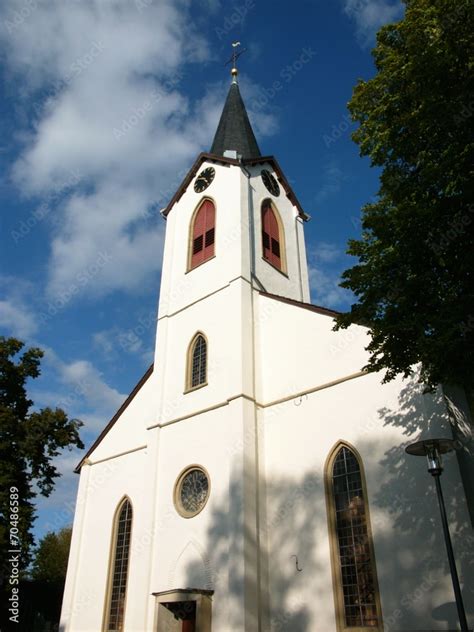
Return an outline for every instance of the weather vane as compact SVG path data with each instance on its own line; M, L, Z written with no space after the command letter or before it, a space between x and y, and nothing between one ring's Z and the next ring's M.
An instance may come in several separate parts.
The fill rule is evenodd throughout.
M232 63L232 67L231 72L233 78L233 82L236 83L236 79L238 72L236 65L237 60L247 49L238 50L238 47L242 44L238 41L232 43L233 51L231 56L229 60L227 61L225 65Z

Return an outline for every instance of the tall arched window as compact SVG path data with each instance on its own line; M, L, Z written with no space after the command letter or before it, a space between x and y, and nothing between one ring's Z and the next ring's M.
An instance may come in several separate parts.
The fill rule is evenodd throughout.
M326 485L332 561L335 591L336 617L339 630L353 629L362 630L382 630L381 612L369 515L362 464L358 453L351 446L339 443L331 453L326 466Z
M205 199L198 208L193 217L191 225L189 251L189 263L188 268L192 269L214 256L215 248L215 206L211 200Z
M274 266L280 270L284 271L284 239L283 230L276 211L272 207L270 200L265 200L262 205L261 219L262 225L262 240L263 258Z
M191 342L188 352L187 381L187 390L195 388L207 384L207 341L203 334L197 333Z
M119 632L123 630L124 622L126 596L128 573L130 545L132 522L132 507L130 502L126 497L119 506L116 512L114 521L112 549L109 571L109 576L108 595L105 624L104 628L106 632Z

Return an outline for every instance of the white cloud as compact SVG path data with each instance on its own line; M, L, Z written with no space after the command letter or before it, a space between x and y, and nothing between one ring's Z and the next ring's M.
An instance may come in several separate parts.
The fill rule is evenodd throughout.
M28 130L22 129L22 152L13 168L13 178L24 195L47 196L75 174L80 174L80 181L63 198L57 210L56 230L51 245L48 290L51 299L66 295L78 296L87 288L87 294L136 289L144 286L160 268L163 237L163 222L156 211L168 202L197 153L210 145L223 102L223 94L208 94L193 104L186 96L186 74L188 65L210 58L207 43L196 30L188 12L190 3L186 0L133 1L129 0L92 0L66 3L62 0L33 3L25 19L17 20L18 2L9 0L0 7L0 44L9 74L18 87L24 109L34 102L36 108ZM275 128L273 116L256 112L255 119L258 132L271 133ZM203 3L203 10L216 10L216 2ZM104 253L108 261L97 267L96 262Z
M334 244L325 242L318 242L316 246L311 249L313 253L314 258L319 261L325 263L330 263L336 261L341 258L342 253L340 248Z
M8 68L15 79L21 78L25 102L35 101L37 106L32 128L24 137L24 149L13 169L14 180L25 194L46 196L71 179L71 174L80 174L80 180L72 194L66 196L59 210L61 217L51 245L48 289L51 298L80 293L72 288L103 293L118 289L129 290L144 286L160 267L164 225L156 211L170 199L183 175L201 149L209 146L222 108L224 85L193 104L185 97L187 64L204 60L209 56L207 44L196 31L188 14L188 2L164 0L158 2L118 0L65 3L61 0L33 4L26 19L15 22L18 4L12 0L2 6L0 35ZM267 134L275 132L275 119L270 113L254 112L257 133ZM105 252L108 262L97 267L96 260Z
M43 346L45 353L44 359L47 366L53 370L56 378L62 387L55 391L47 390L47 396L38 389L34 400L36 404L62 407L71 416L76 417L84 421L84 427L82 432L95 433L102 429L126 398L126 394L121 393L107 384L101 373L90 361L81 359L70 362L64 362L51 348Z
M320 189L315 196L315 200L318 205L323 202L328 198L336 194L341 190L343 182L349 181L349 177L345 175L337 164L333 160L325 166L323 174L323 183Z
M373 43L374 37L379 28L383 25L400 19L403 13L403 6L400 0L343 0L343 9L345 14L355 23L357 37L362 46L367 46Z
M49 532L57 532L62 528L72 526L74 515L79 477L74 471L81 458L81 453L70 453L66 462L64 458L59 457L53 460L53 465L55 465L60 473L60 477L55 480L55 486L53 492L49 497L45 497L38 495L35 500L35 507L40 519L35 525L35 535L37 542Z
M146 362L151 363L153 359L153 349L145 349L144 340L148 343L156 328L156 313L154 312L145 317L139 318L135 327L128 329L122 329L116 326L109 329L96 332L93 336L93 341L94 345L103 355L108 361L116 361L122 352L140 355Z
M339 286L341 278L341 272L351 264L345 254L343 249L334 244L326 242L317 242L307 250L309 278L312 302L327 307L337 309L345 309L349 306L351 298L351 293Z
M0 285L2 296L0 299L0 327L5 329L8 334L22 339L26 339L33 335L37 330L38 326L36 317L27 305L25 298L26 293L30 290L29 283L10 277L0 277Z
M94 346L98 348L106 357L110 357L114 355L116 351L116 340L117 334L115 329L109 329L100 331L93 334L93 340Z
M36 331L37 325L32 314L28 312L26 307L22 304L18 303L14 300L0 300L0 327L6 328L14 336L21 338L27 338Z
M126 396L108 385L102 378L101 373L88 361L82 360L78 360L68 364L64 363L59 367L60 377L64 383L72 388L76 392L95 410L115 410L122 404Z
M348 292L342 288L339 287L340 275L338 272L331 272L316 264L309 266L309 277L312 300L314 303L325 307L337 309L342 306L346 307L348 302Z

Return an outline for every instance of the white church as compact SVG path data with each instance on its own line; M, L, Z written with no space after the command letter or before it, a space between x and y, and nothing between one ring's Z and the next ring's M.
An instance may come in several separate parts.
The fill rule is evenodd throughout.
M459 626L434 486L424 460L405 454L405 445L426 437L460 437L463 449L445 456L442 479L456 560L470 627L474 626L474 533L471 513L474 480L469 440L470 418L462 393L425 394L415 379L399 379L383 384L383 374L366 373L368 333L361 325L333 332L335 311L311 304L303 227L308 218L274 156L262 156L240 94L236 68L210 153L201 153L162 214L166 227L154 362L77 466L80 479L60 628L61 632L330 632L458 630Z

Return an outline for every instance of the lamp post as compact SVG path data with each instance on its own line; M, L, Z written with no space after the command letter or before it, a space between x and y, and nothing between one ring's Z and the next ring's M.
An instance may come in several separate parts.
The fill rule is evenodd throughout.
M408 445L405 449L406 453L416 456L427 456L428 472L434 477L435 481L440 512L452 581L458 614L462 632L468 632L468 628L455 561L449 529L440 479L443 468L441 455L455 449L455 442L450 439L428 439Z

